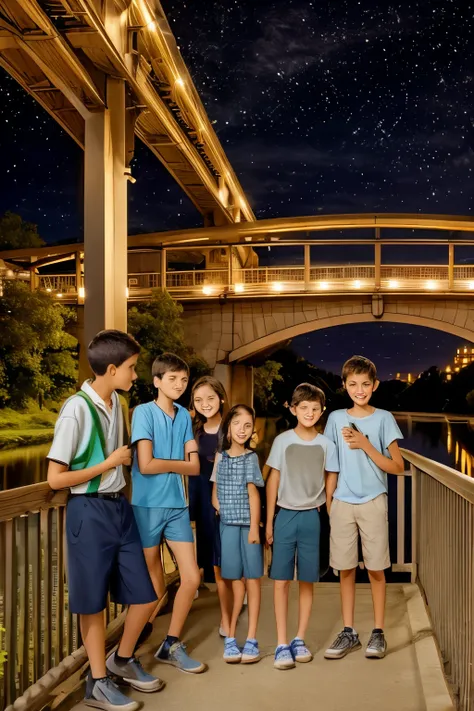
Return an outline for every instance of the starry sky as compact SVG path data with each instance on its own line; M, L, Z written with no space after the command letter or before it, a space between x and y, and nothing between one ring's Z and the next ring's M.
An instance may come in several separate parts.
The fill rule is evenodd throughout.
M474 191L474 71L468 48L472 45L473 3L447 0L420 0L380 3L372 0L319 2L304 0L225 0L208 3L204 14L201 3L179 0L163 0L163 5L187 65L221 141L258 218L295 215L358 212L405 212L471 214ZM79 148L11 78L0 69L0 133L5 187L0 193L0 212L9 209L38 224L40 233L47 242L79 239L82 231L82 154ZM295 339L294 348L315 362L341 352L349 343L359 353L365 348L380 358L385 378L395 370L411 370L449 362L460 339L427 329L375 323L331 329ZM202 219L157 160L138 142L133 170L137 183L129 188L129 232L133 233L199 226ZM277 256L265 255L267 263Z

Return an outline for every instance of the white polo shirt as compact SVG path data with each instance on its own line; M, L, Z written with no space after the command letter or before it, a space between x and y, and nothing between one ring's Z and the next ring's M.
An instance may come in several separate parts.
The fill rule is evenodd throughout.
M87 404L81 396L73 395L63 404L56 423L53 442L47 458L69 466L71 462L87 448L92 432L92 417ZM112 411L107 407L105 403L91 386L92 381L85 381L81 388L90 398L96 407L102 427L108 456L124 443L124 424L122 410L117 392L112 392ZM119 491L126 485L121 465L103 473L98 491L102 493L114 493ZM89 482L87 481L71 488L71 493L76 494L86 493Z

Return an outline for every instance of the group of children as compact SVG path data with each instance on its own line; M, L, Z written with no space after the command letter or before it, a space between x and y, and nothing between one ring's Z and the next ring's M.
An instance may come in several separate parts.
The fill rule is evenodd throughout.
M319 580L320 510L326 505L330 518L330 566L340 574L343 629L323 656L329 659L340 658L361 646L354 624L355 581L359 535L372 589L375 625L366 649L366 657L384 657L385 568L389 567L387 500L387 473L402 474L404 466L397 442L402 436L391 413L370 406L370 399L378 384L374 363L358 355L345 362L341 377L353 407L330 413L323 436L316 427L325 409L325 393L306 382L293 391L290 408L297 426L275 437L267 462L270 472L266 484L266 521L261 521L261 498L258 489L265 486L257 456L251 445L255 429L254 409L243 403L228 409L223 384L209 375L194 383L191 394L192 421L189 412L176 402L188 387L189 368L181 358L167 352L154 360L152 372L157 399L134 408L130 438L118 391L131 390L140 347L132 337L119 331L102 331L89 344L88 359L95 377L64 403L57 422L49 458L48 481L53 489L70 487L66 519L70 611L79 615L81 635L90 663L84 703L108 711L135 711L138 705L120 691L118 682L144 692L158 692L165 683L144 670L134 652L150 633L165 586L160 554L161 541L165 540L177 562L180 578L167 635L155 653L156 660L190 673L202 673L207 666L191 657L179 637L201 581L216 582L221 614L219 632L224 639L224 660L229 663L254 663L260 659L257 632L264 567L264 544L273 550L269 577L274 580L274 603L277 634L274 667L286 670L314 658L304 642L313 604L313 584ZM116 652L105 658L104 610L109 590L116 602L128 606L122 638ZM299 582L299 608L297 634L290 642L287 630L289 585L295 576ZM236 626L247 594L248 632L243 648L236 641ZM131 505L123 493L126 483L123 468L132 465ZM196 524L196 551L191 521Z

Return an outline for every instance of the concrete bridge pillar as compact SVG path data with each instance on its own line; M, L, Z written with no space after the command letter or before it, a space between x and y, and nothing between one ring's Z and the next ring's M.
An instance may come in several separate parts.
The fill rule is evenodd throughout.
M107 77L107 109L89 115L85 123L85 172L84 211L85 306L85 343L87 344L98 331L108 328L127 330L127 191L125 125L125 82L119 79Z
M216 364L214 371L214 376L223 384L226 391L230 406L241 403L253 406L253 369L251 366L239 365L232 366L224 364Z

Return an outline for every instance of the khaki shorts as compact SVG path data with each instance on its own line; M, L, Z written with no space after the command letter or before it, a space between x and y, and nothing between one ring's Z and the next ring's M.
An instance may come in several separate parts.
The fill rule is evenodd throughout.
M362 504L352 504L334 499L330 511L330 566L336 570L348 570L358 567L358 536L360 532L364 563L368 570L379 571L390 567L388 532L388 503L386 494L382 494L370 501Z

